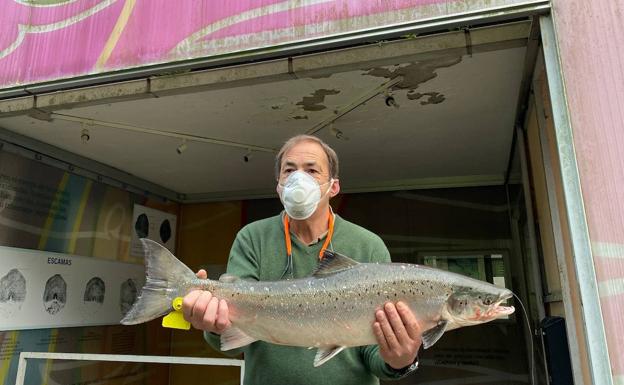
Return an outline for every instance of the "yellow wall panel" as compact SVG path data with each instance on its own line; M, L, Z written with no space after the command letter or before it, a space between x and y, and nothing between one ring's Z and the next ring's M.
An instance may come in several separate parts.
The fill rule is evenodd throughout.
M194 271L204 268L215 273L215 269L225 269L231 246L236 234L241 227L243 212L243 202L218 202L214 203L183 205L180 211L177 252L178 257ZM235 384L239 382L240 372L239 367L208 367L193 365L175 365L170 367L170 385L180 385L200 383L223 384ZM185 331L173 330L171 341L171 354L183 356L214 357L223 357L208 346L204 341L201 332L197 330Z

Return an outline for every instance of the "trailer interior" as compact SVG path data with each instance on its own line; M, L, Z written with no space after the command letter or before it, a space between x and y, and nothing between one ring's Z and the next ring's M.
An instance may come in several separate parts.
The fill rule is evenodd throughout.
M581 335L569 335L579 317L575 293L563 289L574 276L565 263L569 247L547 79L537 19L523 18L511 21L409 35L368 44L334 48L250 62L53 91L37 95L35 108L20 111L18 99L0 100L5 107L0 117L2 152L34 162L42 168L52 167L177 207L177 253L192 269L207 268L212 277L224 271L230 244L242 224L278 213L282 209L275 193L274 157L281 144L292 135L306 133L319 136L338 152L342 193L331 202L336 213L379 234L387 245L394 261L424 264L459 272L510 288L523 301L528 317L515 299L516 314L488 324L451 331L421 356L420 369L400 384L546 384L549 377L572 375L569 366L550 364L548 356L555 354L571 356L575 379L587 376ZM158 331L152 335L163 339L159 347L142 353L158 351L173 355L218 356L203 344L200 332ZM236 368L169 365L164 383L182 384L200 376L211 376L216 383L233 383L239 376ZM558 328L563 337L553 337L552 328ZM564 317L568 325L562 327L557 317Z

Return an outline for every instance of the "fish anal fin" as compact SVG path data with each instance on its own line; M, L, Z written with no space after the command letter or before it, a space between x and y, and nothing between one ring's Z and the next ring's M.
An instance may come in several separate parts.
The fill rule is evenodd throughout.
M312 275L316 277L320 277L330 275L353 267L359 264L358 262L350 258L340 254L327 250L325 250L323 254L323 258Z
M423 347L426 349L430 347L436 343L442 336L447 329L448 325L448 320L441 320L436 326L424 332L422 336Z
M326 347L318 348L314 361L314 367L318 367L328 361L339 353L347 347L343 346L330 346Z
M245 346L257 341L257 339L248 335L238 328L232 326L225 331L221 336L221 350L225 351Z

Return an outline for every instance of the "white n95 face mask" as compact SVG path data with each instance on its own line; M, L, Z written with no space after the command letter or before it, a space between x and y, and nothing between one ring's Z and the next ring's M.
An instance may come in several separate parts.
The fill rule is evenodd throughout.
M314 177L303 171L298 170L289 175L284 184L279 184L279 194L285 210L288 215L293 219L298 220L304 220L310 217L317 208L321 198L321 193L320 186ZM329 193L333 179L329 180L330 186L325 194Z

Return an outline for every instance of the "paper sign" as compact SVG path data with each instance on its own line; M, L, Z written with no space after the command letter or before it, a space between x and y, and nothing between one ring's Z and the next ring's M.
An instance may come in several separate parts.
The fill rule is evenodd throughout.
M140 241L141 238L147 238L159 243L165 247L173 253L175 245L176 224L177 216L173 214L136 204L135 203L133 212L132 235L130 255L135 256L143 256L144 254L142 243Z
M0 247L0 258L2 262L0 269L0 330L28 329L94 325L118 324L120 320L131 307L139 295L145 279L145 270L143 265L132 264L108 260L18 248Z

